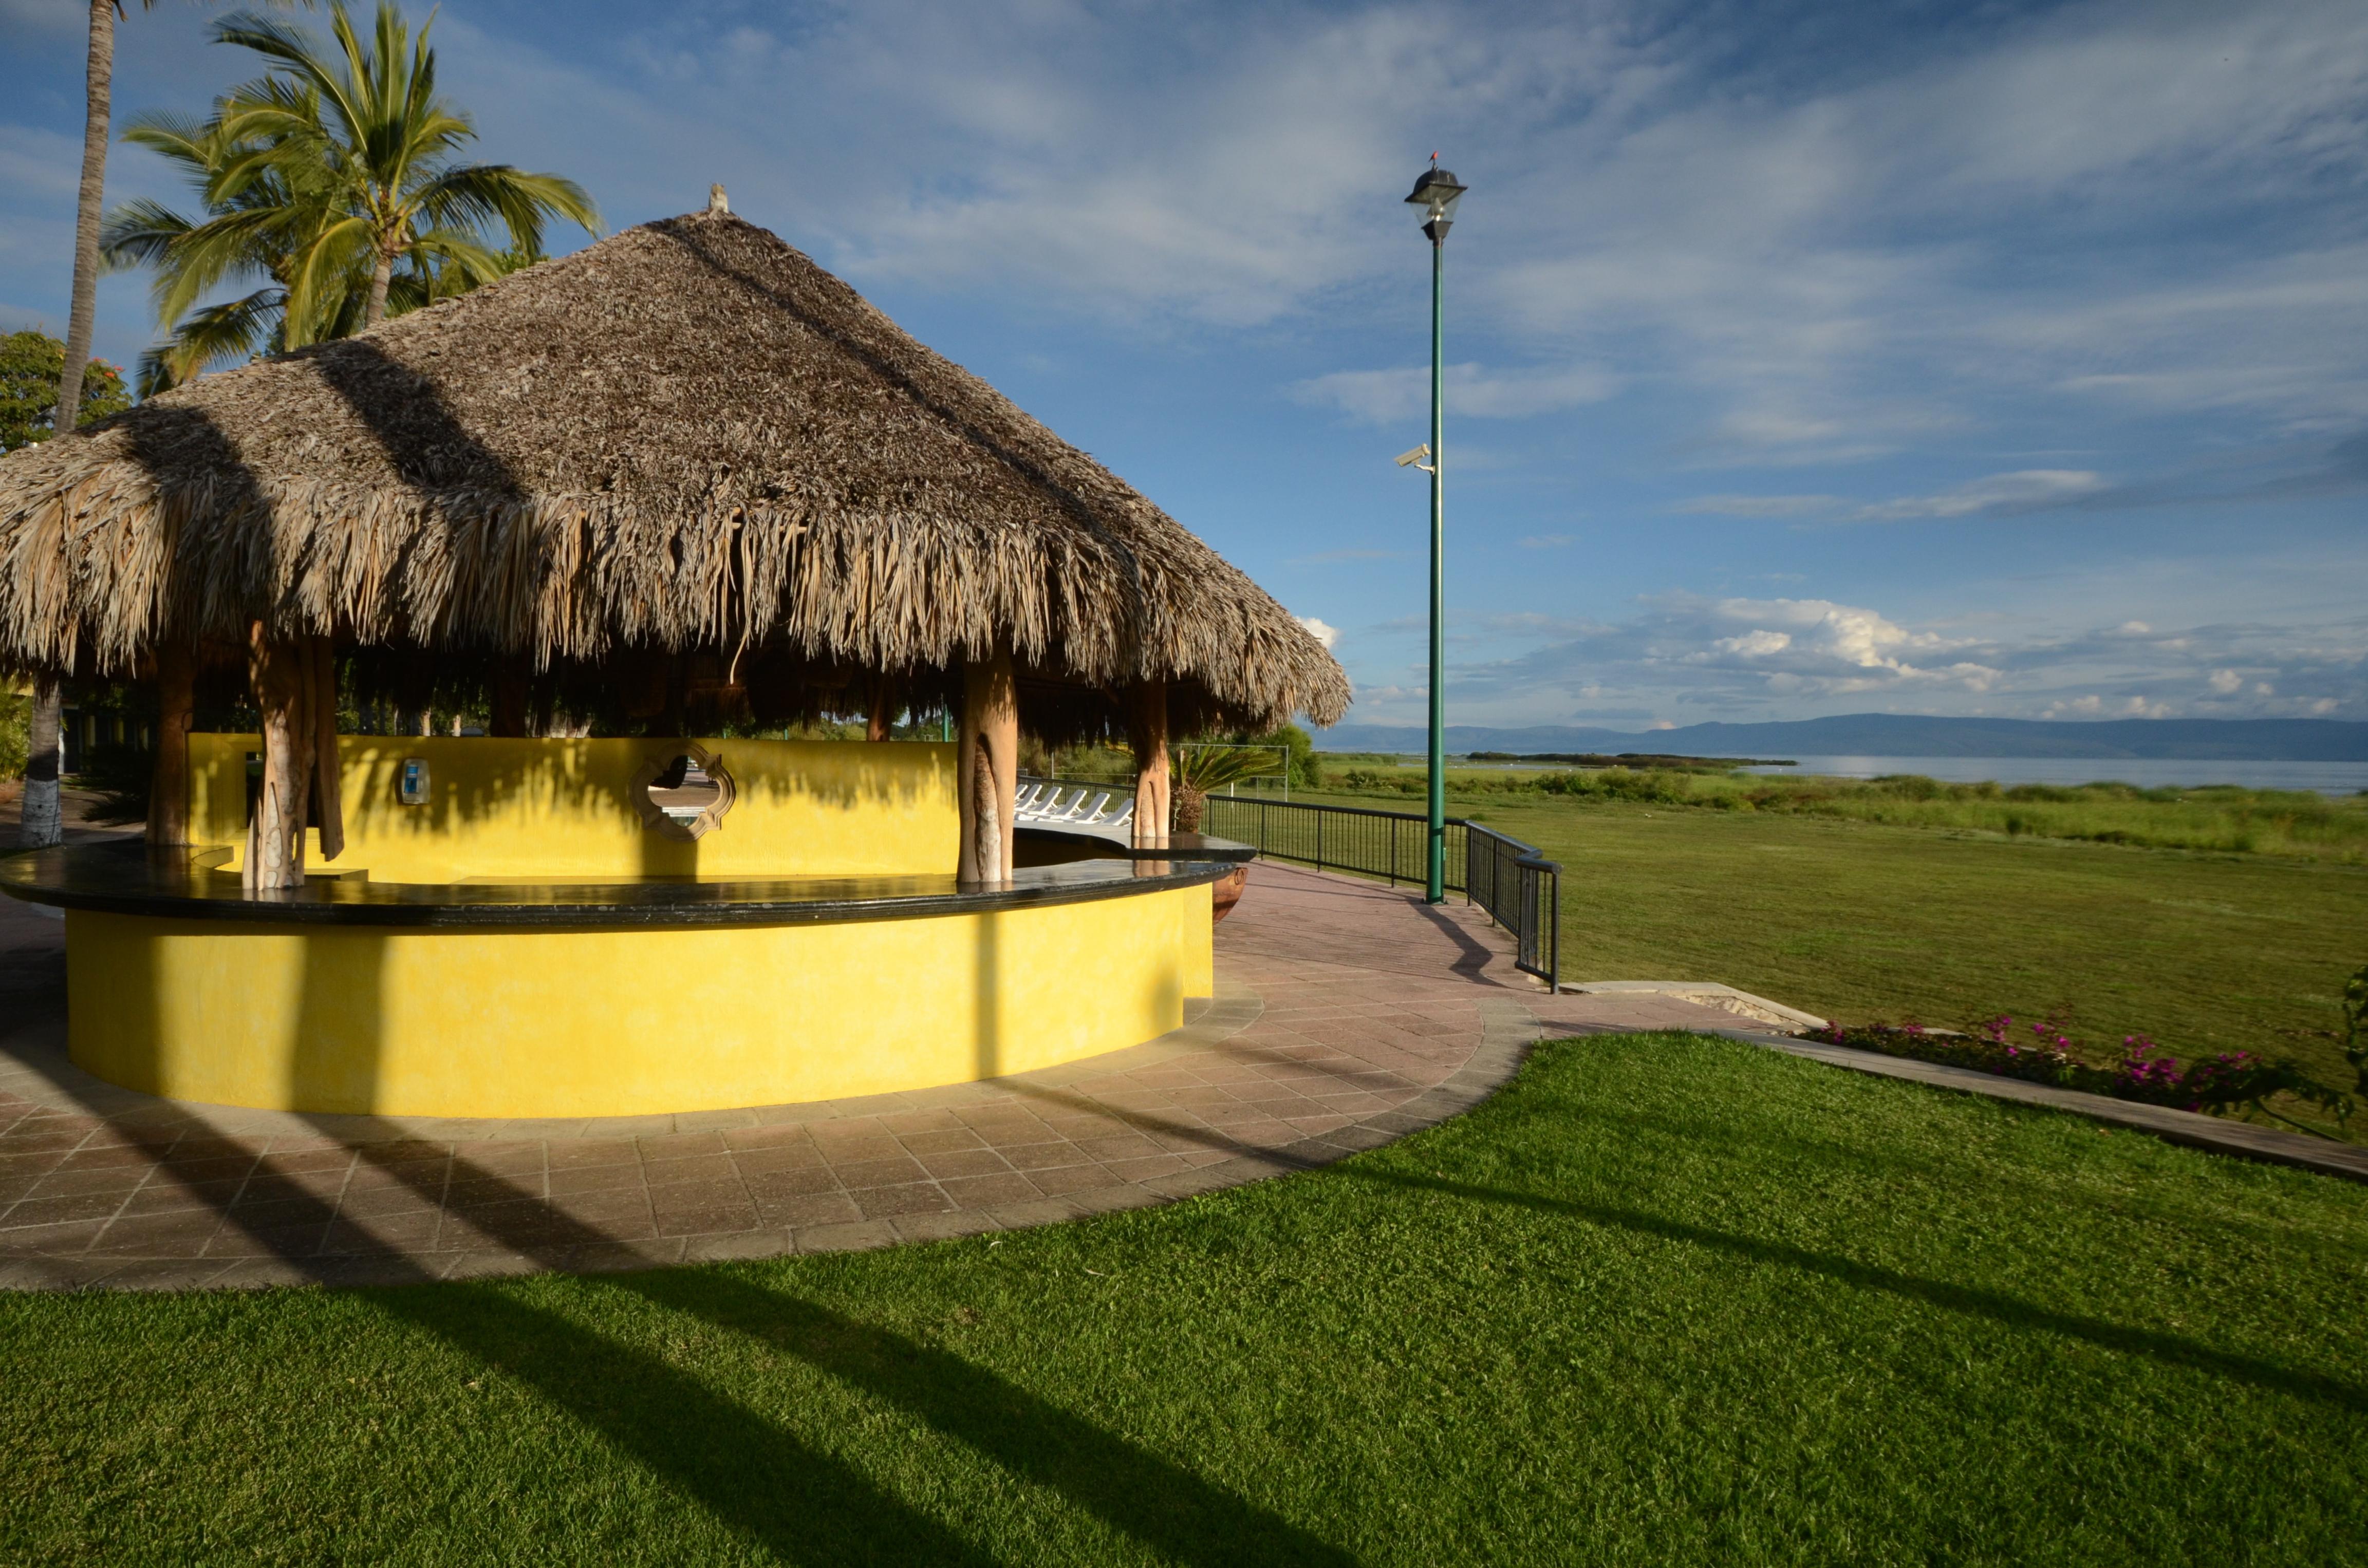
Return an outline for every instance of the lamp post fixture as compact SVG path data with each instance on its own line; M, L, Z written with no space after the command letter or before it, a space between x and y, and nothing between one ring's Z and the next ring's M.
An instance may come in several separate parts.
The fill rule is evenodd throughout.
M1424 210L1423 232L1433 246L1429 461L1425 465L1430 480L1430 638L1429 646L1427 902L1434 903L1443 901L1445 871L1443 742L1444 621L1441 357L1441 284L1443 244L1464 187L1448 171L1438 167L1436 153L1430 167L1419 176L1406 201Z

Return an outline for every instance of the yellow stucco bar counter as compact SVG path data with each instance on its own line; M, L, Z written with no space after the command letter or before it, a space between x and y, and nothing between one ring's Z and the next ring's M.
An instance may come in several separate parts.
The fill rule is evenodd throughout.
M1181 1025L1184 1000L1212 990L1211 884L1235 869L1227 862L1095 859L1023 869L1005 885L959 885L949 876L537 879L430 883L324 876L282 892L243 892L222 849L153 855L134 845L45 851L0 862L0 892L66 910L70 1055L85 1071L131 1089L199 1102L319 1113L539 1118L647 1114L835 1098L960 1082L1056 1065L1148 1040Z

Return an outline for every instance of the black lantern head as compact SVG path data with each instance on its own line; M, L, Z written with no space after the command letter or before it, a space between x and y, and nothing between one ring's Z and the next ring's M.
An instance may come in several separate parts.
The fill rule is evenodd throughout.
M1423 230L1435 244L1441 244L1452 222L1457 203L1468 187L1459 183L1450 171L1434 166L1420 174L1406 202L1425 209Z

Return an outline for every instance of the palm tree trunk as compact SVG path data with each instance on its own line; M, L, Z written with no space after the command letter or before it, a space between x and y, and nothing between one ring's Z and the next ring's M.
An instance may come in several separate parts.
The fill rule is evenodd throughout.
M59 777L62 706L62 685L53 676L36 678L30 719L28 756L20 807L19 846L30 848L52 846L62 842L62 825Z
M116 0L91 0L87 67L85 137L78 198L75 248L64 363L52 429L61 436L78 426L83 380L92 344L105 169L111 118L111 76Z
M390 287L393 253L381 248L376 263L367 301L363 325L364 329L375 325L383 318Z

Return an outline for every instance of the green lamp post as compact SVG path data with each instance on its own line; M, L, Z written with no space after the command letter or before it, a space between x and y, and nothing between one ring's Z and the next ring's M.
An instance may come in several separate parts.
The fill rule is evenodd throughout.
M1423 231L1433 246L1429 461L1424 465L1430 481L1430 625L1429 700L1428 852L1427 901L1435 903L1443 901L1445 891L1443 730L1444 644L1442 445L1441 367L1441 286L1443 245L1461 197L1467 188L1450 172L1437 166L1437 153L1432 154L1432 166L1421 174L1406 201L1424 210Z

